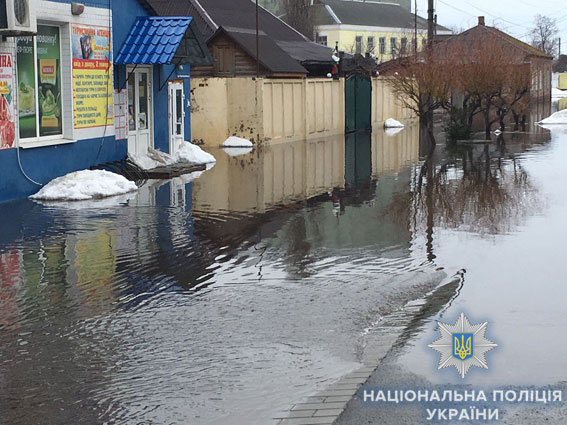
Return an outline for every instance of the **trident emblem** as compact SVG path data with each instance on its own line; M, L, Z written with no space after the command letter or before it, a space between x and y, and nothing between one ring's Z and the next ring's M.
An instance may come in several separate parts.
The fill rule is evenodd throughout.
M453 339L453 357L461 360L465 360L473 356L473 333L452 333Z

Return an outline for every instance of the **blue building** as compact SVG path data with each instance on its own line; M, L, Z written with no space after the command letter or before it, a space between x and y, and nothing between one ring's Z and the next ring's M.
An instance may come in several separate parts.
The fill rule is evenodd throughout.
M0 33L7 36L0 44L0 168L0 202L30 195L55 177L103 163L125 159L128 155L145 153L149 147L173 154L180 141L190 140L189 86L190 64L211 64L210 54L193 26L191 17L157 17L155 11L143 0L85 0L80 4L65 0L27 0L29 14L24 21L19 17L13 22L25 22L30 28L15 27L8 22Z

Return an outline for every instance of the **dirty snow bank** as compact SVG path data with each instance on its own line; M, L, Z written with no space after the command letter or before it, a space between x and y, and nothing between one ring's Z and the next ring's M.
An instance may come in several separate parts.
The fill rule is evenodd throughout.
M172 156L168 154L149 147L147 153L142 155L128 154L129 159L138 166L145 170L150 170L158 167L172 165L178 163L203 164L207 164L216 162L216 159L210 154L206 152L199 147L189 142L182 142L178 147L176 154Z
M396 128L385 128L385 134L390 137L393 137L405 129L402 127L398 127Z
M198 146L188 142L184 142L179 145L175 155L175 163L183 163L187 162L193 164L207 164L217 162L214 156L206 152Z
M173 164L175 161L171 156L166 153L157 150L150 147L145 154L138 155L129 153L128 156L131 161L141 168L145 170L149 170L157 167L169 165Z
M233 136L231 136L225 140L222 144L221 146L224 147L236 147L249 148L253 147L253 143L249 140Z
M84 170L75 172L56 178L46 185L35 194L30 196L30 199L49 201L75 201L104 198L136 191L138 188L134 182L130 181L123 176L103 170Z
M385 121L384 126L386 128L401 128L406 127L402 123L392 118L390 118Z
M567 90L563 90L556 88L552 88L552 97L555 98L560 98L567 97Z
M564 110L556 112L547 118L539 122L539 124L543 124L547 125L552 124L561 124L566 125L567 123L567 110Z
M253 151L253 148L245 148L241 147L237 148L233 147L230 148L226 147L222 149L226 154L232 157L236 157L242 155L247 154Z

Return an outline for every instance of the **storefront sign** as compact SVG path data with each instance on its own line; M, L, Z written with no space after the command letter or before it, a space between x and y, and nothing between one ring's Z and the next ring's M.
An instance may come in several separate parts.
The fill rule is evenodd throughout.
M110 44L110 32L108 27L99 27L80 25L72 25L73 73L73 90L74 128L79 129L113 125L113 97L114 93L113 86L112 60Z
M14 108L14 92L13 55L10 53L4 53L0 52L0 149L6 149L14 147L15 133Z

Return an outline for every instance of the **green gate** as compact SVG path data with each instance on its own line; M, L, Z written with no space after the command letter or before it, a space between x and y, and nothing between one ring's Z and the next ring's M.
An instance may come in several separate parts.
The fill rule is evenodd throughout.
M355 72L348 75L345 82L345 130L347 133L359 130L371 130L371 100L372 86L370 76L359 72Z

